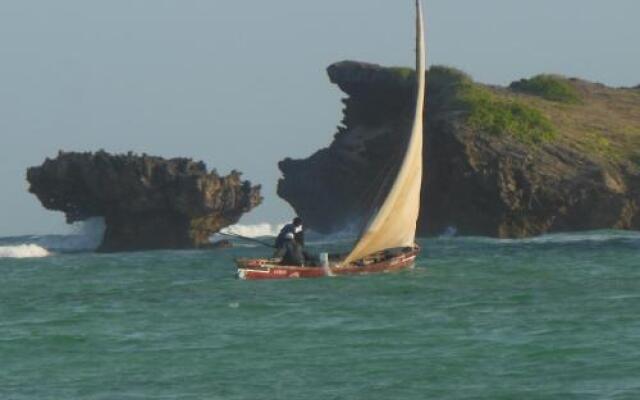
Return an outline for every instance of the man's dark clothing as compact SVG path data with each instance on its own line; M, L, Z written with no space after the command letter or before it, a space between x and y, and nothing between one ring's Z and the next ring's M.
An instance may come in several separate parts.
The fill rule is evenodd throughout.
M281 249L284 254L282 258L281 265L294 266L300 266L304 265L305 258L303 253L302 248L295 240L286 240L281 248Z
M276 240L275 245L276 249L280 249L284 244L286 240L285 236L289 233L294 234L295 240L300 246L304 246L304 232L302 227L297 227L293 224L286 224L281 230Z

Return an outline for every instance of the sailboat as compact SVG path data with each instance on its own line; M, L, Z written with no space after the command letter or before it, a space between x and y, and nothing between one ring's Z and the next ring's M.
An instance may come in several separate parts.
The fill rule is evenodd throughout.
M278 260L264 259L237 259L238 278L247 280L274 279L315 278L329 276L352 275L398 271L414 267L420 248L415 242L416 226L419 213L422 177L423 117L425 102L426 84L424 71L426 64L423 15L420 0L416 0L416 68L417 90L414 118L411 131L403 157L392 185L383 200L371 215L351 251L343 256L333 256L324 261L323 267L292 266L280 265Z

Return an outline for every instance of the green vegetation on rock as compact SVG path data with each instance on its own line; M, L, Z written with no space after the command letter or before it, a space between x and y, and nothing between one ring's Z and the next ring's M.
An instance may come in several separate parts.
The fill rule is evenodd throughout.
M419 221L419 233L437 235L453 223L463 234L505 237L522 237L551 232L588 229L640 229L640 213L636 208L640 173L640 89L614 88L584 80L563 80L579 94L579 104L566 104L502 87L477 83L466 74L453 68L437 66L430 69L428 74L425 137L428 155L424 160L424 168L431 173L424 182L423 208L430 210ZM364 208L367 185L388 170L389 155L401 153L407 144L398 139L398 132L408 133L413 114L415 74L407 80L381 66L351 62L342 62L330 68L330 77L347 95L340 134L329 146L305 160L286 160L278 164L284 176L278 184L278 194L289 202L307 222L323 232L334 232L348 225ZM326 212L339 208L340 213Z
M581 146L591 154L597 154L601 156L613 160L621 159L621 156L612 145L611 141L600 132L594 131L585 131L582 135Z
M464 93L463 100L469 108L468 123L474 128L495 135L508 134L522 142L532 144L544 143L553 140L556 136L556 132L550 120L538 110L520 102L513 100L499 98L488 90L477 86L471 86Z
M472 78L469 75L462 71L453 67L437 65L438 66L432 66L429 70L429 82L431 85L456 84L469 84L473 82Z
M443 66L435 66L430 69L430 85L435 86L444 86L455 85L453 92L453 101L461 108L467 111L467 123L474 129L493 135L509 135L524 143L531 144L536 144L553 140L556 136L556 131L551 122L543 113L521 101L500 96L488 88L474 83L470 76L454 68Z
M415 75L415 69L410 68L406 67L390 67L389 70L391 72L402 79L413 79Z
M569 104L577 104L581 102L579 94L575 88L563 77L555 75L539 75L529 79L524 79L511 83L510 88L515 91L541 97L547 100L557 102Z

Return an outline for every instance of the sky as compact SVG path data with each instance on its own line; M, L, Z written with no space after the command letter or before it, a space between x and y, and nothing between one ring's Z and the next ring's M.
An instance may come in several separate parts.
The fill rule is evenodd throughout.
M132 151L167 157L190 156L225 174L234 168L244 172L244 177L262 185L265 203L243 218L242 223L281 222L290 219L294 211L275 194L279 171L276 163L285 157L304 158L330 143L341 118L341 92L327 80L326 66L347 59L397 66L411 66L414 59L413 0L55 0L0 0L0 236L66 232L63 213L46 211L28 191L25 173L27 167L41 164L46 157L55 157L58 151ZM428 64L454 65L481 82L504 85L514 80L540 73L558 73L616 86L634 86L640 83L640 54L638 50L640 3L636 0L456 0L424 0L427 23Z

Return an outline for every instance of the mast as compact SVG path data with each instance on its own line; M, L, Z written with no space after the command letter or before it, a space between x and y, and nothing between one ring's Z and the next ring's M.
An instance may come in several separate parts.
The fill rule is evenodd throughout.
M422 180L423 119L425 103L426 83L425 77L426 55L424 36L424 26L421 2L416 0L416 67L417 91L414 117L409 142L400 168L392 187L378 211L371 219L351 252L344 261L345 264L358 260L382 250L393 248L413 247L415 243L415 234L420 205L420 196Z

